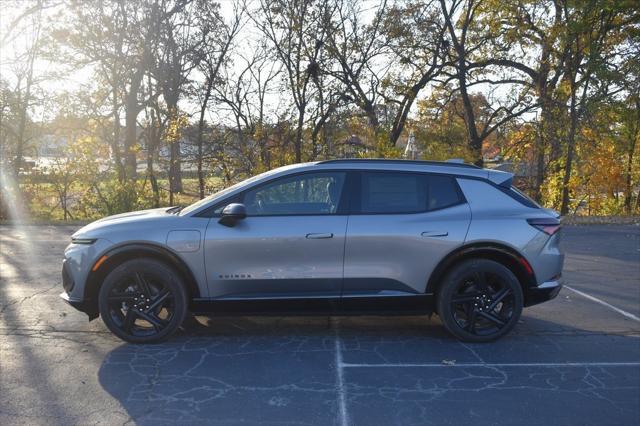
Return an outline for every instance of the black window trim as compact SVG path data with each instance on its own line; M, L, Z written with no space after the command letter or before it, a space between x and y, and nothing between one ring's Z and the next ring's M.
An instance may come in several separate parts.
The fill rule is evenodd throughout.
M375 215L422 214L432 212L468 203L466 198L458 183L458 179L478 180L487 183L510 197L520 204L537 210L541 207L531 204L526 198L520 198L517 193L508 188L501 186L484 177L447 173L441 173L430 171L421 171L386 169L377 168L373 169L336 168L336 169L307 170L279 176L249 187L238 193L231 195L193 215L191 217L218 218L222 215L218 213L213 213L217 208L243 199L244 193L258 186L265 185L280 179L303 174L323 172L346 172L346 177L340 203L337 212L332 214L317 214L273 215L251 216L255 217L288 216L333 216L356 215ZM399 173L422 174L450 177L454 179L456 188L460 197L460 202L452 205L420 212L404 213L364 213L358 212L360 200L360 176L361 172L390 172Z
M367 169L357 169L354 178L353 189L353 199L352 208L349 213L351 215L365 216L376 215L415 215L429 213L451 208L468 203L457 181L458 175L454 175L449 173L425 172L421 171L399 170ZM422 211L402 212L361 212L361 185L363 173L373 173L416 174L430 176L445 176L452 179L460 201L456 203L432 209L428 208Z

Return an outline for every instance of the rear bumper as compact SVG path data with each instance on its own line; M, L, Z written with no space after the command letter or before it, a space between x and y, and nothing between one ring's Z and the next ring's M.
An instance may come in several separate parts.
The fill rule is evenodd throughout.
M542 283L536 287L530 287L525 294L525 306L532 306L552 299L556 297L562 289L563 283L562 277L558 276L551 280Z

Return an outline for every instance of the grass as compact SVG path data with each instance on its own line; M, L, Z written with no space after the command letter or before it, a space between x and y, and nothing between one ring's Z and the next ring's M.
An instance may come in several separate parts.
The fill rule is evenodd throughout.
M109 211L96 195L94 190L86 184L81 182L74 182L69 189L67 196L68 210L71 216L65 221L63 209L54 182L25 182L20 185L24 210L31 216L24 221L37 223L74 222L85 222L109 215ZM153 194L150 182L140 179L137 183L137 198L132 209L116 209L110 213L119 213L123 211L149 208L153 208ZM183 179L183 193L174 194L174 205L187 205L191 204L199 199L198 179ZM160 207L169 207L168 179L158 179L158 185L160 189ZM207 194L223 188L222 178L211 177L206 181ZM99 186L107 186L100 191L108 192L108 186L114 182L101 182ZM118 195L113 191L107 195L117 200ZM111 206L119 204L115 201Z

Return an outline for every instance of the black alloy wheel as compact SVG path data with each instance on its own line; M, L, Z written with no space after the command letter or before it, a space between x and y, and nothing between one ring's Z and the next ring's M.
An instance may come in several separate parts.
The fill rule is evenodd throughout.
M103 320L109 329L120 338L130 343L148 343L160 341L172 334L182 323L186 314L186 296L183 284L180 278L171 268L160 262L150 259L138 259L126 262L111 271L105 280L100 290L99 299L100 312Z
M522 289L515 275L506 267L494 261L483 259L478 259L459 263L447 276L440 290L438 301L438 311L443 322L448 331L464 341L475 342L485 342L494 340L509 332L517 322L522 312L523 302Z

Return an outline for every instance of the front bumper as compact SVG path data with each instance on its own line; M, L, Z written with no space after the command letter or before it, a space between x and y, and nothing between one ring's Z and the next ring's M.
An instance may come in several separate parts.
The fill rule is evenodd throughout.
M59 295L59 296L70 305L76 309L87 314L90 321L98 317L99 313L96 307L96 303L90 303L86 300L82 300L72 297L68 293L64 292Z
M563 280L561 276L557 276L550 280L542 283L536 287L530 287L525 294L525 306L532 306L555 298L561 290L563 285Z
M88 296L86 289L87 279L92 266L99 258L112 244L109 240L99 238L92 244L69 244L65 250L62 265L62 281L64 292L60 296L64 300L75 308L87 314L91 320L98 316L97 299Z

